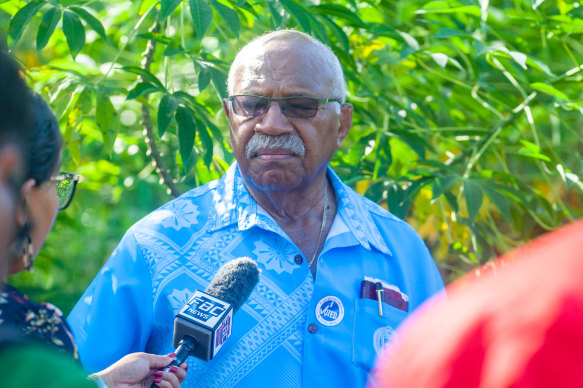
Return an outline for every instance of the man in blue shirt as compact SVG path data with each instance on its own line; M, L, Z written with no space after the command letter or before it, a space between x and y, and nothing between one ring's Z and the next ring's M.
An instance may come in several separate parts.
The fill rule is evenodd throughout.
M127 353L138 351L158 353L172 351L173 318L196 288L204 290L222 264L245 255L255 260L262 272L258 286L234 317L232 335L210 363L191 358L184 387L268 386L273 387L363 387L376 355L389 343L398 324L414 309L444 286L426 246L410 226L344 185L327 164L351 128L353 106L344 102L344 82L340 63L328 47L307 35L296 31L277 31L259 37L241 50L231 66L228 84L230 97L222 102L230 127L231 142L236 161L221 179L192 190L165 205L132 226L69 316L84 365L90 370L100 369Z

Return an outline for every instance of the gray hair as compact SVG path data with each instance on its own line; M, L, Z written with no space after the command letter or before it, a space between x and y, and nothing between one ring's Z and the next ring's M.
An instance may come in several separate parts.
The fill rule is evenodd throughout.
M227 82L228 94L233 94L235 88L234 73L240 62L252 54L257 48L262 46L268 41L275 38L293 40L304 43L311 44L317 48L323 56L326 64L331 72L333 79L331 94L331 98L335 98L344 103L345 97L345 83L341 66L339 60L330 47L306 33L294 30L276 30L262 35L256 38L244 46L237 54L230 68Z

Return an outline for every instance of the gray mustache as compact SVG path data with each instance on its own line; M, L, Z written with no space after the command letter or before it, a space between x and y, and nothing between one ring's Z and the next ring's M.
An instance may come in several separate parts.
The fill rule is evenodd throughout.
M285 134L274 136L259 132L255 132L250 139L245 148L245 154L247 158L252 158L259 149L270 148L282 148L290 151L295 154L304 157L306 152L305 145L299 136L290 134Z

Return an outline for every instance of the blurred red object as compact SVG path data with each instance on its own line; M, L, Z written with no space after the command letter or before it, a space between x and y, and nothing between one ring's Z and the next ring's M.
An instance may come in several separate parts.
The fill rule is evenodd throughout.
M583 220L579 220L545 235L517 249L450 285L447 289L447 299L440 299L423 306L405 322L397 332L395 341L380 360L371 375L369 387L422 388L484 388L583 387Z

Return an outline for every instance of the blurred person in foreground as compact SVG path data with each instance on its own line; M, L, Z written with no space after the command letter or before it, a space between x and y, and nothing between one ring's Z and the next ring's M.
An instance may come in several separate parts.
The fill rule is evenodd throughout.
M374 379L369 388L387 387L396 388L552 388L583 387L583 220L579 220L543 236L523 246L453 283L447 289L448 299L423 306L405 322L396 335L396 340L375 368Z
M182 386L297 387L363 387L375 357L404 318L422 302L443 288L441 277L423 241L409 225L346 186L327 164L352 127L353 106L345 101L345 87L341 65L331 49L305 33L287 30L265 34L245 46L237 55L229 72L228 89L230 96L222 104L229 123L231 144L236 160L221 179L192 190L158 209L131 227L68 317L80 350L83 366L94 371L127 353L137 351L166 352L172 349L174 317L196 289L205 289L219 268L226 262L242 256L252 257L261 270L260 280L250 297L233 318L232 334L211 362L189 359L189 374Z
M184 368L176 368L175 373L157 371L172 361L172 357L146 354L130 354L110 367L87 378L76 361L77 353L73 338L60 310L48 303L35 304L17 289L5 284L6 273L16 273L25 269L32 270L34 260L54 222L57 210L66 208L72 198L78 177L69 173L60 173L62 139L56 119L46 103L27 88L14 61L5 53L0 52L0 105L12 107L12 111L1 110L0 125L0 213L2 229L2 244L0 248L0 371L2 385L14 388L41 386L46 387L95 387L95 382L99 387L120 388L149 387L155 380L160 387L178 388L186 373ZM16 159L12 158L9 164L5 159L6 143L19 145ZM11 102L16 100L21 102L20 106Z
M28 87L20 76L18 67L9 55L0 49L0 263L3 262L5 253L10 242L10 236L14 233L15 222L4 222L12 216L17 202L18 192L23 176L23 163L24 145L28 140L31 133L28 110L31 98ZM0 290L2 286L1 280L5 277L6 266L0 265Z

